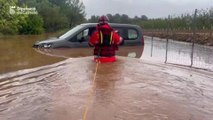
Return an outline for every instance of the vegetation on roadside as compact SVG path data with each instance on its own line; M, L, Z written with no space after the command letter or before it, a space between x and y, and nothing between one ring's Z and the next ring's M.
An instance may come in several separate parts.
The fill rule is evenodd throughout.
M188 30L192 29L194 14L193 12L192 14L186 13L188 14L184 14L177 16L171 15L167 18L155 18L151 19L146 16L147 15L142 15L141 17L135 16L134 18L130 18L128 15L124 14L120 15L121 14L110 15L112 14L107 14L110 20L110 22L117 23L128 23L140 25L143 29L160 29L164 30L168 28L178 30ZM197 16L195 19L196 28L199 30L208 29L213 29L213 8L205 10L198 10ZM97 22L99 16L92 15L88 22Z
M59 30L66 29L70 28L84 21L85 21L85 10L84 12L85 7L84 7L83 3L78 0L1 0L0 3L0 34L4 34L2 35L9 34L40 34L44 32L54 32ZM35 8L37 13L38 14L26 14L18 13L17 9L18 7L23 8ZM10 10L12 6L16 7L11 10L16 10L12 14Z

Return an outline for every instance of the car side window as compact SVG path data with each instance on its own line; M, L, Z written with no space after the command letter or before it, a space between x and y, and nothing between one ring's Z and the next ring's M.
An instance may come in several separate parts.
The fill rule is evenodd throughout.
M86 29L84 30L77 35L77 42L81 42L88 41L88 40L87 36L88 38L88 33L89 29Z
M138 37L138 32L134 29L129 29L127 30L128 34L128 39L126 40L136 40Z
M124 28L116 27L114 29L118 34L120 36L124 39L126 38L125 33L125 29Z
M70 40L68 41L73 42L87 42L92 34L96 29L95 27L93 27L85 29L79 33Z
M118 28L114 28L117 32L118 30L118 34L125 40L136 40L138 37L138 33L136 29L132 28L127 28L123 27L125 28L119 27Z

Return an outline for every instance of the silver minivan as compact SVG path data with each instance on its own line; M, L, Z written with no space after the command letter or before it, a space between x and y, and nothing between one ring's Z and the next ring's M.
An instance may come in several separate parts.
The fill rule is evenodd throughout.
M97 23L84 23L86 24L81 24L75 27L64 34L56 38L51 38L43 41L39 41L34 44L33 47L38 48L84 48L89 47L88 42L89 39L92 34L96 29L96 27ZM110 25L114 30L118 31L118 33L124 40L120 48L125 47L124 49L126 50L130 48L126 48L126 47L131 46L138 46L140 49L140 53L137 53L138 58L140 56L141 56L144 43L144 39L142 33L142 31L140 27L136 25L126 24L124 24L110 23Z

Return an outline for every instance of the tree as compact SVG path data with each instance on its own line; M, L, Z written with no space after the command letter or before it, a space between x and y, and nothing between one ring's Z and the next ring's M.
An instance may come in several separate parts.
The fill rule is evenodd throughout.
M146 15L141 15L141 20L145 21L149 19L148 18Z
M81 23L85 20L85 14L84 10L85 8L83 4L83 3L78 0L29 0L22 0L23 2L24 3L31 7L36 7L39 13L42 17L44 22L44 27L47 32L51 32L66 28L69 28Z
M85 8L82 2L78 0L1 0L0 3L0 33L7 34L37 34L41 33L45 28L46 32L53 32L62 29L64 29L72 27L85 21ZM22 15L14 14L10 14L8 10L10 6L27 7L35 7L38 12L38 15L32 15L20 14Z
M98 21L99 16L96 16L95 15L91 16L91 17L88 21L88 22L93 23L97 23Z
M113 16L113 21L116 23L120 23L120 17L121 19L120 13L119 15L118 13Z
M79 24L84 21L86 20L85 17L86 13L85 15L85 7L82 1L81 3L79 0L67 0L67 2L66 2L69 7L68 10L71 12L67 12L67 14L69 22L69 26L70 28L75 26L75 25Z
M124 14L122 16L121 14L120 21L122 23L130 23L130 20L128 15Z
M10 11L10 6L15 6L17 2L16 0L1 0L0 3L0 12L1 10L0 15L0 33L5 34L16 34L18 31L18 23L20 18L21 17L15 14L10 14L10 13L9 9ZM11 12L15 12L16 11L11 11Z
M22 34L39 34L43 33L44 29L43 28L43 20L41 16L37 15L31 15L27 16L27 17L25 21L20 21L20 23L18 23L22 26L19 28L19 33Z

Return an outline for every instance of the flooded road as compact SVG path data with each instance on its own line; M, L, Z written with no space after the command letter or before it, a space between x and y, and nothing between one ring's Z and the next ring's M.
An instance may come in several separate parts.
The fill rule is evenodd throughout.
M39 40L43 40L49 38L53 36L57 36L54 34L46 34L42 35L31 35L23 36L12 36L0 38L0 46L1 44L0 51L0 75L4 73L15 71L23 69L32 68L41 66L48 65L64 60L68 58L72 58L88 56L92 56L93 54L93 48L70 48L50 49L36 49L32 48L32 46L35 42ZM116 53L120 56L128 56L128 53L132 53L136 52L137 54L136 58L137 57L141 56L143 48L140 46L135 47L131 46L129 47L125 47L119 48L120 50Z
M212 120L213 116L213 72L181 66L167 64L163 64L165 57L165 41L159 40L154 41L153 52L152 57L150 57L151 42L150 38L145 38L145 46L142 58L140 59L124 57L118 57L118 61L114 63L99 64L98 68L96 63L92 62L93 58L91 55L92 48L52 49L34 49L30 46L38 39L46 39L48 36L17 36L14 42L14 37L1 39L0 56L0 120ZM186 65L190 64L188 57L190 56L190 49L182 43L174 43L170 42L168 62L181 63ZM196 47L196 52L194 58L195 66L204 67L209 70L213 69L212 53L212 48L207 47L203 53L203 46ZM142 52L141 48L123 47L117 54L121 56L128 56L128 52L132 54L139 49L138 53Z
M151 63L150 62L132 58L118 57L118 61L114 63L99 64L95 80L93 81L94 75L96 68L96 63L92 62L91 63L92 57L69 59L52 65L20 71L19 73L9 73L0 77L0 119L3 120L82 120L84 115L86 120L139 120L143 119L148 120L209 120L213 119L213 88L213 73L208 71L198 70L177 66ZM88 110L85 116L85 112L86 107Z

